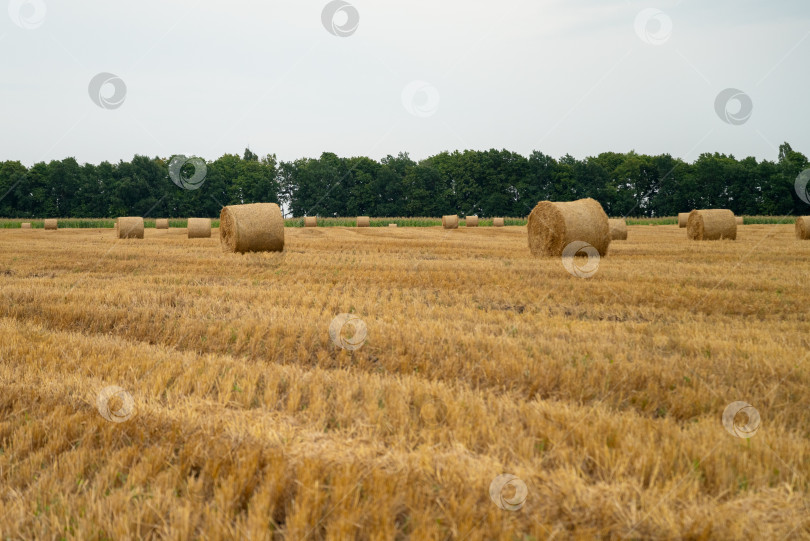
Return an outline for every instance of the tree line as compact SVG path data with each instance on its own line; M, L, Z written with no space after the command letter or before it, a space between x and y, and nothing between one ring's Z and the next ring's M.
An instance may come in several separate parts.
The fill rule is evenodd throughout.
M327 151L318 158L304 158L289 162L279 161L274 154L260 157L247 148L242 156L230 153L206 163L206 175L200 189L186 190L170 178L169 159L136 155L130 162L79 164L74 158L38 163L28 169L18 161L0 162L0 216L9 218L151 216L185 217L190 216L217 217L223 205L259 202L281 202L289 215L407 217L452 214L490 216L526 216L540 200L564 201L592 197L601 202L609 216L667 217L696 208L729 208L737 215L807 215L808 205L799 198L793 186L798 175L808 167L808 158L784 142L776 160L736 159L733 155L703 153L692 164L671 156L608 152L581 160L568 155L556 159L536 150L527 157L505 150L443 152L417 162L404 153L375 160L365 157L343 158ZM181 172L184 179L194 175L194 166L187 162Z

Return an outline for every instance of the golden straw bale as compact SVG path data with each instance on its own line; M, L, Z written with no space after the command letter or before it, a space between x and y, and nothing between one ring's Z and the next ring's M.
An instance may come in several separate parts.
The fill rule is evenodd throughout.
M459 224L459 219L458 215L446 215L442 217L442 225L444 229L457 229Z
M220 239L223 251L239 253L269 251L283 251L284 245L284 221L279 206L274 203L256 203L252 204L226 206L222 209L220 217Z
M686 212L688 213L679 213L678 216L678 222L679 228L686 228L688 219L690 213Z
M304 227L317 227L317 217L305 217Z
M118 225L117 232L117 238L122 239L128 239L132 238L137 239L144 239L144 221L142 217L120 217L116 220Z
M624 219L609 219L609 226L610 230L611 240L627 240L627 236L628 232L626 222Z
M608 218L599 202L589 198L570 202L560 202L542 201L538 203L529 216L527 225L529 246L532 254L559 257L570 243L577 241L588 243L596 249L601 256L606 255L611 239Z
M725 209L707 209L703 210L694 210L690 213L687 225L687 235L690 240L714 240L725 239L736 240L737 228L737 221L732 211Z
M189 218L187 226L187 235L189 239L198 238L210 238L212 233L212 220L209 218Z
M795 226L795 230L796 238L800 240L806 240L810 239L810 216L805 216L796 218Z
M496 227L502 227L506 224L504 218L493 218L493 226Z
M44 229L47 230L57 230L58 228L58 224L57 219L45 219L44 222Z
M156 219L155 226L156 229L169 229L169 220L167 219Z
M479 220L478 216L468 216L465 221L466 223L466 227L478 227L478 224Z
M368 216L358 216L357 219L357 227L370 227L370 217Z

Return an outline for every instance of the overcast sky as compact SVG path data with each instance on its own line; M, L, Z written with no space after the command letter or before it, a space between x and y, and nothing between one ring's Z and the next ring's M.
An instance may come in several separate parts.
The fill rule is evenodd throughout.
M606 151L672 154L692 162L702 151L774 159L783 140L810 155L810 0L693 0L648 2L628 0L351 0L350 5L329 5L325 0L281 0L245 1L173 0L101 1L5 0L9 12L0 12L0 70L2 77L0 160L19 160L26 164L72 156L82 162L130 160L135 153L151 156L196 155L211 159L249 147L261 156L273 152L282 160L319 156L323 151L378 159L404 150L417 160L444 150L504 148L527 155L534 149L558 157L568 153L580 158ZM725 107L716 108L717 97L727 88L738 90ZM101 72L111 82L92 92L88 85Z

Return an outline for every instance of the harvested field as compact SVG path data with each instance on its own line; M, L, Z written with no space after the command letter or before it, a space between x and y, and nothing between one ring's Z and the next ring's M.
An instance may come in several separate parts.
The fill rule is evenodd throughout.
M210 238L188 240L184 229L147 230L139 242L118 241L112 229L0 230L0 531L8 538L124 539L141 537L287 539L566 539L571 538L810 539L810 280L810 243L797 241L793 224L745 226L734 241L692 243L677 225L629 226L628 241L612 243L592 279L572 277L558 259L531 256L525 227L400 228L396 234L375 227L286 228L284 252L223 254L217 228ZM762 425L751 439L734 438L720 423L725 407L738 400L755 406ZM515 512L499 508L490 496L490 483L504 472L526 484L526 499ZM97 405L99 393L113 385L132 396L132 408L118 394L105 410ZM342 326L343 341L330 339L330 324L342 313L365 323Z

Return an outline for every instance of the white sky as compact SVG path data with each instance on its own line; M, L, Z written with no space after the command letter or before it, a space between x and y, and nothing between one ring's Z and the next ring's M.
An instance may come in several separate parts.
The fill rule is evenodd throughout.
M260 155L275 153L284 161L331 151L343 156L365 155L376 159L405 150L418 160L444 150L504 148L526 155L536 149L556 157L569 153L579 158L606 151L672 154L692 162L702 151L774 159L783 140L809 155L810 3L806 0L685 0L679 1L585 0L351 0L361 17L357 32L345 38L330 35L320 20L326 0L209 1L203 0L38 1L47 9L39 27L24 30L14 23L14 12L36 27L35 8L22 0L11 0L10 10L0 10L0 123L0 160L19 160L26 164L73 156L81 162L129 160L135 154L169 157L179 153L214 159L227 152L240 153L247 146ZM124 80L128 92L121 108L106 110L94 104L87 91L90 80L99 72L110 72ZM741 126L724 123L714 111L715 96L728 87L740 89L753 100L753 115ZM633 27L639 11L658 7L672 22L672 31L659 46L643 42ZM430 83L439 106L419 92L411 110L427 107L425 116L412 115L403 103L403 90L415 80ZM653 37L662 29L655 20L646 27Z

